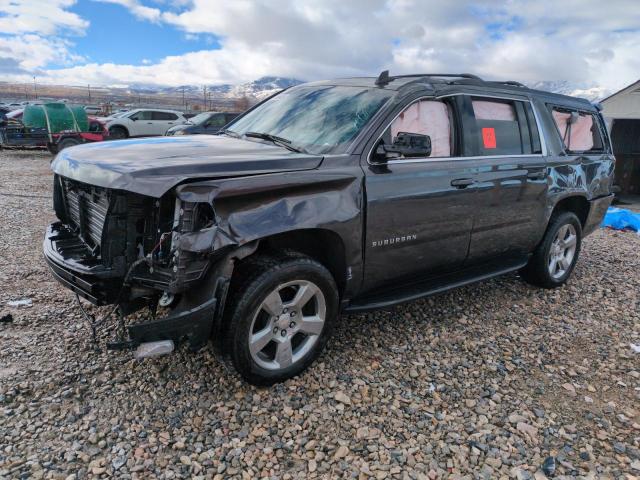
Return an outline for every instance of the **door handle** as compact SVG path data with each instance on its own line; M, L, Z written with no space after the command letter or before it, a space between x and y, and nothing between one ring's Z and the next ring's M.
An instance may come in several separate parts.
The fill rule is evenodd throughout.
M456 179L452 180L450 184L455 187L459 189L463 189L476 182L472 179L468 178L463 178L461 179Z
M151 122L147 122L148 125L153 125L153 123Z
M539 171L535 172L530 172L526 175L528 179L537 180L541 180L546 179L547 175L546 171Z

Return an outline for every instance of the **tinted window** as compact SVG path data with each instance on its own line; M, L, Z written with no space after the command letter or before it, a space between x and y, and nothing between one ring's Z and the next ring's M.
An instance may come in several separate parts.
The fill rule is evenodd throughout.
M393 143L396 136L401 132L421 134L430 136L431 141L431 157L447 157L451 156L452 135L451 116L450 108L445 102L433 100L421 100L410 105L395 118L385 135L385 142Z
M168 112L164 112L154 111L153 114L153 120L157 120L168 121L176 120L178 118L176 114Z
M556 125L565 149L571 152L600 151L604 148L601 134L597 120L592 114L567 109L557 108L552 108L552 116Z
M525 153L523 146L521 127L516 109L517 103L522 108L522 102L492 99L472 99L472 105L478 131L480 155L517 155Z
M211 127L220 127L224 126L227 122L226 122L224 114L215 114L206 122L206 126Z
M128 117L134 120L152 120L152 112L150 111L140 111Z

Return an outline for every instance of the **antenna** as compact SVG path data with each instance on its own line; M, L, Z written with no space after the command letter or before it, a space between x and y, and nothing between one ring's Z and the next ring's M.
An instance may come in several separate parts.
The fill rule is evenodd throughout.
M391 81L388 70L385 70L380 73L375 82L375 86L383 87L390 83Z

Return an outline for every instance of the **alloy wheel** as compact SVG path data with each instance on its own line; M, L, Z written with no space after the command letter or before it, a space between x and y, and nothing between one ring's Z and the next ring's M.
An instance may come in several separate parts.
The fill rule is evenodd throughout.
M575 227L571 224L564 224L558 231L549 249L548 258L548 269L550 276L557 280L564 276L571 266L576 252L577 244L577 235Z
M303 359L320 338L326 320L326 300L322 291L315 283L305 280L296 280L279 285L266 296L254 314L250 328L249 347L252 359L261 367L270 370L277 370L286 368Z

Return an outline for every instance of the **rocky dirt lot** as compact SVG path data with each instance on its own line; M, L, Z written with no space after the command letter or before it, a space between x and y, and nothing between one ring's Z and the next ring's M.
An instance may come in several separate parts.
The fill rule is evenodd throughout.
M630 344L640 345L640 236L626 232L599 231L586 240L576 274L566 287L551 292L531 287L512 275L383 312L343 318L324 356L303 376L266 390L248 386L218 363L210 348L192 355L183 348L171 356L137 362L126 352L93 351L88 329L76 307L72 295L53 281L41 257L41 237L52 217L48 153L0 151L0 316L11 313L13 321L0 323L0 478L230 478L338 478L601 478L630 479L640 477L640 356ZM9 307L7 301L30 299L32 306Z

